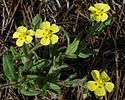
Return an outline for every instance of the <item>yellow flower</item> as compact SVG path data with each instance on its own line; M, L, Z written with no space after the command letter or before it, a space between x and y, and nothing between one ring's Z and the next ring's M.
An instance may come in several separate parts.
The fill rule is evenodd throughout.
M102 3L96 3L98 4L94 4L94 6L90 6L89 9L92 13L91 15L90 15L92 19L98 22L102 21L103 22L108 19L107 11L111 10L110 9L110 6L106 4Z
M36 38L41 38L40 42L42 45L46 45L53 44L57 43L59 38L58 37L58 36L53 33L55 33L59 32L59 27L55 24L50 25L50 22L46 21L44 23L43 21L40 25L40 29L37 29L36 31L36 35L35 33Z
M100 72L97 70L93 70L91 73L92 76L95 81L88 81L87 86L90 91L94 91L95 95L100 96L105 96L106 95L106 91L109 92L111 92L113 90L114 86L115 85L111 82L108 82L110 79L106 72L105 71L101 72L101 75Z
M29 31L26 27L22 26L19 26L16 31L13 35L13 38L17 38L16 44L19 48L20 47L25 43L28 44L32 42L33 38L32 36L33 36L35 32L32 30L30 29Z

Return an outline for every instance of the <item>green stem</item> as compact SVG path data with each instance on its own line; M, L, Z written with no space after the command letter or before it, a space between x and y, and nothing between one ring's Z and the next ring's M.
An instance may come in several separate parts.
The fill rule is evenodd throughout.
M38 43L29 51L29 55L30 54L35 50L42 46L40 43Z

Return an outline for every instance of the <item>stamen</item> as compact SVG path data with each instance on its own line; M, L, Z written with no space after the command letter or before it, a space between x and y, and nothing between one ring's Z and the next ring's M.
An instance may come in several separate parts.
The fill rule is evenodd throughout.
M101 88L101 86L98 87Z

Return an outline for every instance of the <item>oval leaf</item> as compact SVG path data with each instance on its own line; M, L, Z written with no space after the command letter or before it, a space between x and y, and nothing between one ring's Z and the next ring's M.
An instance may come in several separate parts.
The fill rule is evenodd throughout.
M4 54L2 59L3 63L3 67L4 73L6 76L10 81L14 81L16 78L16 72L14 67L10 61L11 58L10 57L8 54Z

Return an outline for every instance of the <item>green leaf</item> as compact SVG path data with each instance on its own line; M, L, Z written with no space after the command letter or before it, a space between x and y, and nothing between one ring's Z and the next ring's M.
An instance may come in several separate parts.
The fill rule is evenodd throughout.
M67 64L63 64L60 66L58 66L56 70L59 70L69 67Z
M14 67L10 61L11 57L10 58L9 54L4 54L2 59L3 63L3 67L4 73L6 76L10 81L14 81L16 78L16 72Z
M79 57L82 58L86 58L92 55L97 53L99 50L99 49L90 50L86 48L87 49L85 49L78 54Z
M38 77L38 75L27 75L27 79L30 80L36 80Z
M62 90L61 89L60 86L54 83L49 83L49 88L54 91L58 93Z
M44 85L41 90L43 95L46 94L47 88L46 86L48 85Z
M69 33L65 31L63 27L61 27L63 32L64 32L65 37L66 35L67 42L67 46L69 46L70 42Z
M76 72L75 74L71 74L65 81L70 81L76 77L77 76Z
M111 25L111 22L112 18L110 18L103 23L105 26Z
M20 91L21 93L27 96L34 96L39 94L40 92L34 89L30 88L22 88Z
M70 67L66 64L62 64L64 65L54 67L54 66L51 67L49 71L49 74L53 74L55 71L56 74L60 73L61 70L65 68Z
M33 30L34 30L38 29L40 24L42 21L41 16L38 14L37 14L32 21L32 26Z
M26 83L30 83L34 85L35 85L35 81L38 79L38 75L27 75L25 83L26 81Z
M76 52L78 48L79 43L83 33L82 30L76 37L72 43L68 45L70 46L67 47L66 53L64 54L69 55L70 55Z
M106 20L106 21L95 24L94 25L93 27L92 25L92 30L91 31L92 35L101 34L99 33L103 31L102 30L106 28L107 26L111 25L111 23L112 17Z
M32 69L31 67L30 71L38 70L48 66L51 64L51 60L46 59L42 59L40 60L39 60L33 64Z
M78 58L77 54L73 53L71 54L65 55L66 59L67 58L75 59Z
M22 68L22 72L24 72L28 71L32 68L33 64L33 63L32 59L26 57L22 57L22 62L24 65Z
M16 50L12 45L10 48L10 52L11 51L13 57L17 57L18 54Z

